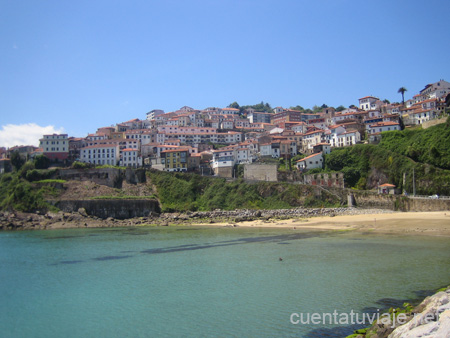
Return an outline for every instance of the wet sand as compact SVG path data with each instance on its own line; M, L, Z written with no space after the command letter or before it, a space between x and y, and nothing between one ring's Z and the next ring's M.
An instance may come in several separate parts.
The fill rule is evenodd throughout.
M257 227L280 228L303 229L328 230L345 230L370 231L384 233L392 233L416 235L425 235L450 237L450 211L448 212L398 212L382 214L349 215L303 218L297 218L285 220L259 220L235 223L216 223L215 226L222 226ZM199 225L212 226L212 224L197 224Z

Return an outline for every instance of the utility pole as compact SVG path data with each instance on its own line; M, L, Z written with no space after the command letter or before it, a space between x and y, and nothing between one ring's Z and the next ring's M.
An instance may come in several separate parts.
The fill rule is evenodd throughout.
M415 179L415 170L413 167L413 196L417 195L416 194Z
M407 192L406 191L406 172L404 172L403 175L403 185L402 183L403 187L403 193L405 196Z

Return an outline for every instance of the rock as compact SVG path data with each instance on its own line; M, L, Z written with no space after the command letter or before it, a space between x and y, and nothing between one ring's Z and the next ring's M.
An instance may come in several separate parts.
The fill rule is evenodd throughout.
M88 217L88 215L85 208L80 208L79 207L78 212L81 216Z
M414 314L414 318L407 323L396 328L389 336L389 338L407 338L430 337L448 337L450 330L450 290L439 292L432 296L428 297L421 303L417 309L422 309L422 312Z

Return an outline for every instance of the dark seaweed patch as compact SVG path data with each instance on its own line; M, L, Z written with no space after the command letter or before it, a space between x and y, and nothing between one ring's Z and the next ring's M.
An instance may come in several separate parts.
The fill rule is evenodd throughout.
M126 255L122 256L106 256L94 258L93 260L101 261L116 260L120 259L124 259L132 257L131 255Z
M60 261L59 264L75 264L85 262L81 260L69 260L67 261Z

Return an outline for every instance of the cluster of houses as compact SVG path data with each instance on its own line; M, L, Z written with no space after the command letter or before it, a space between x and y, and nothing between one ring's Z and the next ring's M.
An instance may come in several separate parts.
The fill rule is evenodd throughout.
M279 107L273 108L274 113L258 112L251 108L241 111L235 108L218 108L212 107L200 110L185 106L177 111L165 113L161 110L153 110L147 114L146 119L134 119L111 126L98 128L96 132L83 138L70 137L66 134L43 135L39 148L31 147L0 148L0 157L7 158L9 153L16 151L31 157L41 154L56 162L68 162L79 161L96 165L117 165L125 167L149 167L169 171L193 171L227 177L233 177L235 164L251 163L259 159L270 158L282 158L289 159L301 153L307 156L297 162L297 168L302 171L323 166L323 155L329 153L333 148L350 146L362 142L378 142L385 131L399 130L405 125L416 125L435 118L445 112L445 98L450 92L450 83L442 81L427 85L421 92L403 104L397 103L392 104L373 96L367 96L359 99L359 105L339 111L331 107L323 108L320 112L310 113ZM0 159L0 171L3 165Z

